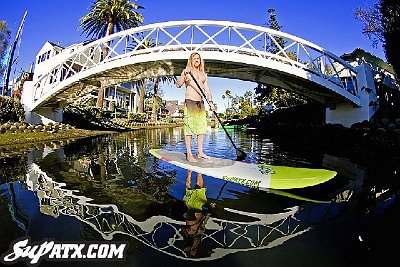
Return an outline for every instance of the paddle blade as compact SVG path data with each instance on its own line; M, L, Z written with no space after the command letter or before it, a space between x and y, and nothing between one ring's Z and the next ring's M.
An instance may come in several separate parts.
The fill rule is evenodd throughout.
M241 161L245 159L247 156L247 154L245 152L238 149L236 149L237 161Z

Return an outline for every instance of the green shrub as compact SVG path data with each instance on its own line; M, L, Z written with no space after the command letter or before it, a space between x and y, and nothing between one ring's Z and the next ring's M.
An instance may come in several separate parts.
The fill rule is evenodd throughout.
M24 110L22 105L20 101L17 99L12 98L7 96L0 96L0 123L3 123L8 121L15 122L25 122Z
M145 113L135 113L129 112L128 115L128 120L135 122L138 122L143 123L148 121L147 114Z
M125 118L126 120L127 116L127 113L126 112L122 112L118 111L117 113L116 111L116 117L119 118Z

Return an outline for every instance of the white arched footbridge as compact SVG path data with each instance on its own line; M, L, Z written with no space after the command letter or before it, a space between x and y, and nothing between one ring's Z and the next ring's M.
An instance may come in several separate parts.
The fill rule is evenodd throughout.
M360 82L359 71L341 58L310 42L289 34L263 27L234 22L194 20L158 23L139 27L120 32L98 40L69 47L49 60L45 68L39 76L27 85L30 94L22 98L31 111L39 113L46 108L56 109L64 107L68 103L94 89L134 80L138 80L148 77L173 76L179 75L186 64L189 53L198 50L206 61L206 70L209 76L238 79L270 84L307 96L325 104L331 111L344 105L353 110L364 106L360 89L366 82ZM104 49L108 50L106 56L102 57Z

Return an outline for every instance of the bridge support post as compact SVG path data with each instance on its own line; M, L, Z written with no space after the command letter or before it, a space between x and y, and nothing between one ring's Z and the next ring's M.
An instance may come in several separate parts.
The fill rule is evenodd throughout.
M24 108L25 114L25 121L30 124L36 125L41 124L46 124L50 122L62 122L63 118L63 111L61 108L53 107L42 107L32 112L33 102L33 81L26 81L24 84L23 93L22 91L21 101Z
M361 100L361 104L359 107L353 105L349 103L343 103L337 104L334 109L326 108L326 123L340 124L346 127L351 127L355 123L370 119L375 114L376 110L376 105L373 104L377 102L377 97L375 84L374 79L374 75L375 71L364 61L356 67L357 74L356 78L357 82L357 88L358 96Z
M62 109L48 108L40 108L34 112L27 110L24 106L25 112L25 119L27 123L36 125L41 124L48 124L49 122L56 123L54 122L59 122L61 123L63 119L63 111Z

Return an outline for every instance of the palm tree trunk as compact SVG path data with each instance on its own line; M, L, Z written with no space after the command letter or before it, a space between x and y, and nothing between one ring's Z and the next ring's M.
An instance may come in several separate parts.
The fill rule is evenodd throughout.
M103 108L104 92L104 88L105 87L101 86L98 91L98 99L97 97L96 107L101 111Z
M107 27L107 32L106 36L108 36L112 34L113 34L113 30L114 24L112 20L112 18L109 18L108 24ZM104 44L103 51L103 60L107 57L109 49L110 41L108 41Z
M103 109L104 93L104 89L105 88L101 87L98 92L98 96L96 106L99 110L101 110ZM106 42L103 48L102 55L102 59L100 60L103 60L107 57L109 49L110 41ZM113 24L114 23L110 22L108 23L107 36L112 34Z
M157 109L158 105L157 101L158 97L158 89L159 83L158 78L156 78L152 81L154 81L154 89L153 100L152 111L151 120L153 121L157 121Z
M145 84L144 80L141 80L141 82L139 90L139 95L137 111L139 113L144 113L144 104L145 88Z

